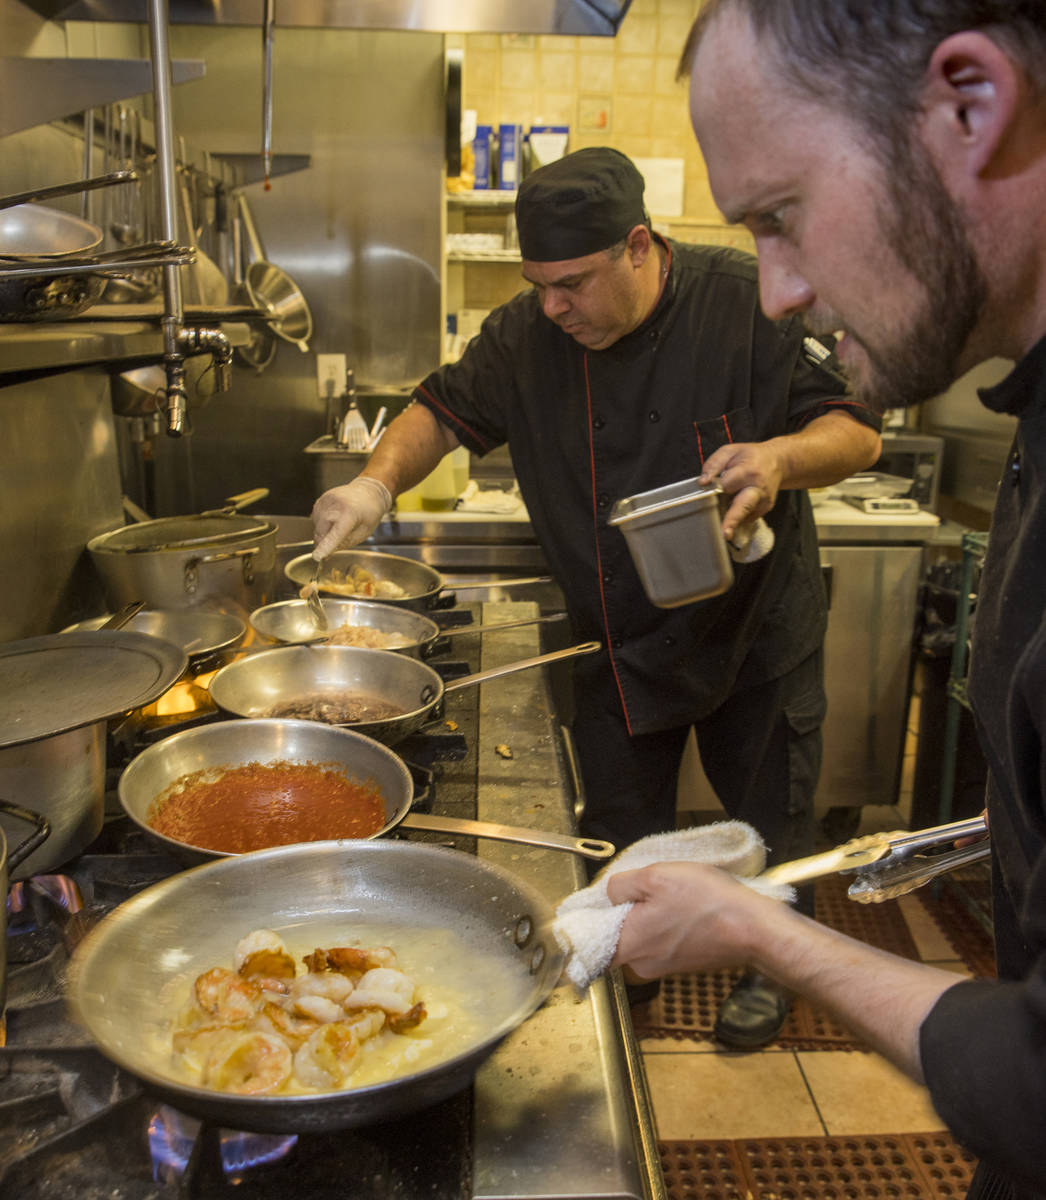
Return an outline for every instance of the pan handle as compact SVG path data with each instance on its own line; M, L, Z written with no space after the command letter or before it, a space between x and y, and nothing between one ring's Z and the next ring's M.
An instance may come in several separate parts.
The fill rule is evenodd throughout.
M535 625L565 619L567 615L565 612L556 612L538 617L533 617L510 621L476 625L464 625L441 629L437 636L441 639L471 634L480 634L505 629Z
M46 840L52 830L50 824L45 816L34 811L0 800L0 811L11 817L24 821L35 826L35 831L15 847L7 852L7 868L13 868L23 861L39 846Z
M540 576L536 577L514 578L501 578L493 580L486 578L471 580L456 581L447 586L454 591L468 589L474 590L485 589L491 589L504 586L514 586L551 583L555 580L550 576Z
M517 662L471 674L444 684L444 693L541 665L582 656L602 650L602 644L597 641L591 641Z
M445 817L411 812L399 822L399 828L411 828L421 830L458 834L526 844L545 848L572 852L590 859L603 860L613 857L617 848L611 843L597 839L588 839L542 831L462 818Z

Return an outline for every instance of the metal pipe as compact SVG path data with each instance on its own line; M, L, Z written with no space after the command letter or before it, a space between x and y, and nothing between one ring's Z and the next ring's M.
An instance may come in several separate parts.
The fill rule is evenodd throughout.
M264 186L267 191L271 187L270 180L272 160L272 68L275 13L275 0L265 0L263 39L264 77L263 96L263 138L262 153Z
M154 122L160 202L160 238L177 242L177 187L172 112L172 79L168 31L168 6L166 0L149 0L149 23L154 99ZM187 398L185 384L184 359L181 347L183 316L180 267L167 264L163 269L165 311L162 319L164 343L164 362L167 380L167 433L177 438L184 433L187 425Z
M40 188L5 196L0 199L0 210L30 202L71 195L129 182L136 182L139 177L137 172L132 170L121 170L96 177Z
M83 140L83 159L82 174L85 180L90 178L93 165L94 129L94 111L92 107L84 111ZM86 190L81 197L81 217L86 220L91 221L91 209L90 198Z

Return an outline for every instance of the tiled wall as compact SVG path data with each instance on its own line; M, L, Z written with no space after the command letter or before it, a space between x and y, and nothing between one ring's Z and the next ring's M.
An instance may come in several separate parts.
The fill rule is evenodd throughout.
M705 168L689 122L686 82L676 82L676 69L688 31L698 9L700 0L633 0L615 38L465 34L454 40L464 48L464 106L476 110L480 123L563 124L570 126L570 149L608 144L633 157L682 158L685 164L684 217L662 218L652 212L655 223L681 239L723 242L751 249L751 241L743 230L726 229L710 195Z

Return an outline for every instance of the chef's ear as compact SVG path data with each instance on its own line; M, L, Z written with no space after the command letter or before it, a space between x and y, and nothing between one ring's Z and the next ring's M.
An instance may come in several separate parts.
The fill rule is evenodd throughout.
M633 267L637 268L641 266L651 251L653 244L653 240L650 228L644 223L633 227L626 237L626 247L631 259Z
M983 177L1000 175L1014 165L1009 161L1020 154L1019 124L1024 112L1022 105L1030 99L1030 84L1023 69L997 42L981 32L967 31L949 37L938 45L929 63L923 97L922 137L945 177L954 173Z

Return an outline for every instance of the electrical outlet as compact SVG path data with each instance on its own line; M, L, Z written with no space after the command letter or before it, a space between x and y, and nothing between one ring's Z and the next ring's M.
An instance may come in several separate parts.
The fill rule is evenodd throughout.
M346 391L347 363L345 354L317 354L317 376L318 394L321 399L329 396L338 397L344 395Z

